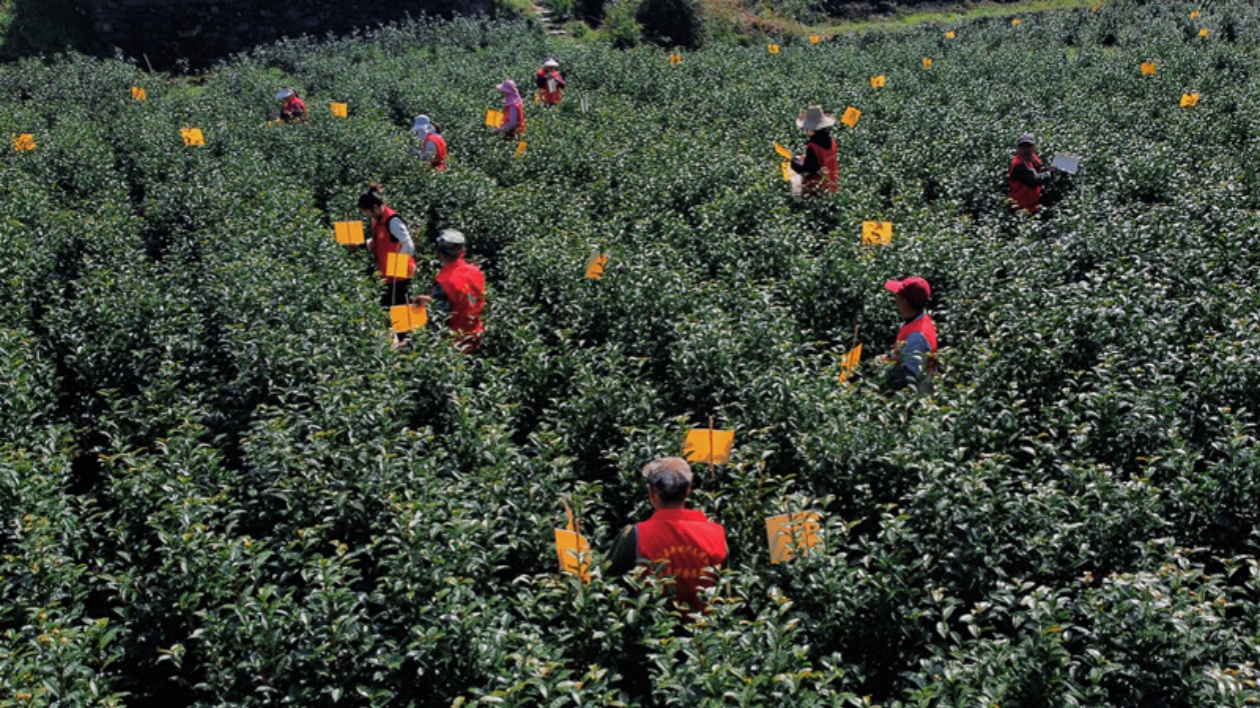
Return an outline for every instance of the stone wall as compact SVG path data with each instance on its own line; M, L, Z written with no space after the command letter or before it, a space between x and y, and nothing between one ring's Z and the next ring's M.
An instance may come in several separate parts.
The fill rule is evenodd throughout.
M340 34L423 14L445 16L493 13L498 0L282 0L278 2L262 0L89 0L100 37L140 61L143 53L156 69L169 69L184 65L196 69L241 51L286 37L293 38L304 34L322 36L329 32Z

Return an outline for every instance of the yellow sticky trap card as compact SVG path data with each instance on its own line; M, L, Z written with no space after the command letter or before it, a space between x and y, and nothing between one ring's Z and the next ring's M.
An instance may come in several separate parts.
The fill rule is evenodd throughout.
M1209 28L1200 28L1198 35L1200 38L1204 38L1208 36L1209 32Z
M522 157L525 153L527 148L527 141L519 141L515 150L514 157L518 158Z
M841 122L850 127L855 127L861 115L861 111L853 107L847 107L845 112L841 118Z
M809 40L812 44L819 44L822 38L818 35L810 35Z
M21 134L12 136L13 149L18 152L25 151L31 151L35 149L34 134Z
M485 124L487 127L498 128L504 123L504 116L502 111L491 109L486 111Z
M344 118L348 117L348 103L330 102L330 108L331 114L336 117Z
M1180 107L1193 107L1198 105L1199 95L1198 93L1184 93L1181 98L1180 103Z
M568 521L565 529L554 529L555 539L560 571L576 575L585 583L590 582L588 573L589 567L590 547L588 541L579 533L571 510L566 499L562 495L561 499L564 504Z
M198 128L182 128L180 132L185 146L201 146L205 144L204 137L202 130Z
M589 582L589 559L590 549L589 542L582 536L571 530L554 529L555 541L561 571L578 576L584 584Z
M886 82L886 75L879 75L873 76L870 80L870 84L872 88L881 88L885 86Z
M394 332L407 333L424 327L428 320L426 307L422 305L403 304L390 307L391 325Z
M677 53L669 55L669 62L671 66L676 66L681 64L682 60L681 54Z
M593 250L587 264L585 272L585 277L589 279L598 279L602 278L605 267L609 259L607 255L601 253L597 250Z
M805 555L808 550L821 543L820 515L816 512L803 512L773 516L766 519L767 538L770 549L771 562L775 564L791 560L796 555Z
M858 344L843 356L841 362L841 368L838 379L839 383L845 383L851 374L857 369L860 364L862 351L862 344Z
M1156 67L1155 63L1151 62L1145 62L1140 64L1140 70L1143 75L1152 75L1156 73Z
M140 87L132 86L130 90L132 98L137 101L147 101L147 93L146 89Z
M781 172L784 181L791 181L795 174L791 167L790 162L786 161L781 163Z
M933 65L933 60L930 58L924 58L922 61L922 66L927 69Z
M1019 18L1013 18L1011 21L1011 25L1014 26L1018 26L1023 21Z
M334 222L335 237L338 243L349 245L357 245L365 242L362 222L357 221Z
M952 30L945 32L945 37L948 39L952 39L956 38L956 31Z
M410 278L412 274L410 271L411 265L411 258L407 254L395 253L387 253L386 277L405 279Z
M862 225L862 245L886 245L890 243L893 237L893 222L871 221L864 221Z
M1191 12L1189 16L1190 16L1191 19L1196 19L1201 16L1201 12L1197 10Z
M728 462L733 444L735 430L693 429L687 433L684 446L684 458L690 462L699 462L713 464L722 464Z
M774 149L777 154L786 160L791 160L793 157L793 155L787 148L776 142L774 144Z
M779 44L769 44L767 48L770 54L778 54L780 49Z

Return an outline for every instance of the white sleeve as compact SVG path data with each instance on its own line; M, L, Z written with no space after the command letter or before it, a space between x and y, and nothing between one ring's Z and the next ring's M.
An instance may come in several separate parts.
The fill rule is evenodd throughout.
M427 135L423 145L420 157L424 160L431 161L436 157L437 151L436 144L432 141L427 140Z
M414 244L407 228L401 218L395 218L390 220L389 227L389 233L401 243L401 252L410 255L414 255Z

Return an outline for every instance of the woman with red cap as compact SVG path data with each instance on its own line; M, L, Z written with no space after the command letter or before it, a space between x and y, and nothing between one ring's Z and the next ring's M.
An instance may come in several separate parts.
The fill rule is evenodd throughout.
M891 366L885 375L885 384L891 391L914 385L919 392L929 392L931 388L931 379L935 371L935 361L937 349L937 338L934 323L925 308L931 296L930 284L921 277L914 276L899 280L887 280L884 287L895 295L898 312L904 321L898 333L895 346L888 356Z
M525 118L523 112L523 103L514 80L506 79L495 87L503 95L504 103L504 121L500 126L492 130L492 134L501 135L506 139L525 134Z

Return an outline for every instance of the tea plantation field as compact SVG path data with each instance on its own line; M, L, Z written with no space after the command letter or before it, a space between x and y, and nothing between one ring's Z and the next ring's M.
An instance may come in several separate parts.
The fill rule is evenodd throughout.
M1260 391L1260 14L1244 0L1136 3L883 33L686 52L675 67L664 50L561 45L521 25L416 22L345 40L286 42L231 61L199 80L144 73L127 63L71 57L0 68L0 706L420 705L1241 706L1260 702L1260 449L1256 444ZM703 619L687 626L667 610L656 579L609 578L596 556L590 584L558 572L553 539L567 494L594 549L605 554L620 527L650 512L638 469L654 456L680 453L685 431L708 422L737 431L731 463L697 470L693 504L727 526L731 555ZM374 180L425 244L442 228L462 229L489 281L487 340L477 356L460 355L436 326L417 334L414 352L394 353L366 258L335 243L332 222L359 217L354 199ZM890 347L899 321L884 280L917 273L932 282L943 364L932 396L882 392L876 355ZM813 103L863 112L855 127L837 126L842 189L828 197L794 203L771 144L802 148L794 116ZM571 88L555 111L527 104L526 151L489 135L482 121L505 75L525 84L548 53L558 56ZM1016 135L1037 132L1040 152L1081 155L1080 174L1055 176L1045 219L1007 213L1004 181ZM825 544L787 564L770 564L763 518L803 508L821 513ZM417 164L406 128L423 111L445 126L451 169L437 174ZM295 85L312 109L309 125L267 126L277 88ZM893 221L891 245L861 246L863 220ZM853 380L836 380L856 333L867 357ZM602 280L583 277L593 248L610 256ZM185 147L180 128L201 128L206 144Z

